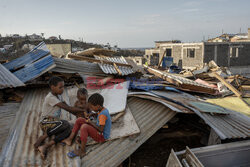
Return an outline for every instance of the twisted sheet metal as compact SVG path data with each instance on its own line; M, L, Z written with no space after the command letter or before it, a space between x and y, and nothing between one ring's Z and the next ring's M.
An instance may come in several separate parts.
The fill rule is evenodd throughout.
M7 63L3 64L8 70L15 70L21 67L28 65L41 58L49 54L49 51L45 43L43 42L41 42L33 49L29 52L27 53L23 56L13 60Z
M128 99L128 105L142 133L132 137L126 137L87 147L87 155L81 160L77 157L73 159L67 158L66 153L74 148L72 147L58 145L50 149L49 155L46 161L42 161L38 153L34 151L33 145L41 132L38 127L38 122L44 97L49 91L44 89L40 89L38 90L31 90L27 92L19 109L12 131L11 131L4 149L3 149L0 160L0 166L57 166L55 167L68 166L106 166L108 167L117 166L121 163L128 157L141 145L176 114L175 112L169 110L164 106L156 102L135 98L133 97ZM70 114L66 113L64 117L71 120ZM68 97L66 88L64 98Z
M222 115L212 115L208 113L200 113L201 115L201 117L210 127L214 129L214 130L222 140L224 139L228 139L245 138L250 137L250 118L244 115L237 112L232 111L230 114Z
M235 111L229 110L210 103L202 102L204 101L199 101L195 98L190 95L186 94L182 94L174 92L160 91L151 91L149 92L133 92L129 93L129 95L138 94L144 94L153 96L158 95L158 96L167 100L171 100L173 102L187 108L195 113L209 125L216 133L222 140L227 139L241 138L245 138L250 137L250 117L244 115ZM153 93L153 95L150 94Z
M117 72L115 67L113 66L115 65L106 64L102 64L98 63L98 64L104 73L109 74L118 74L118 72ZM124 57L105 57L95 56L96 59L101 60L107 60L115 63L119 63L128 64L126 60L125 61ZM133 73L136 71L133 71L132 67L121 66L117 66L121 72L123 76L124 75L128 75Z
M65 73L77 73L79 72L87 74L103 74L103 72L97 64L93 63L92 63L81 61L66 59L54 58L54 61L56 65L57 66L50 71Z
M0 89L6 88L9 87L11 88L12 87L24 86L25 84L20 80L13 74L1 64L0 65Z

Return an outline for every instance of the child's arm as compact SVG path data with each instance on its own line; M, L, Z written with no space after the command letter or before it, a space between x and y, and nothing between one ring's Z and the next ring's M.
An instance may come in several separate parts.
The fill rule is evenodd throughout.
M80 108L74 107L72 107L66 104L67 103L59 102L61 103L57 103L56 106L58 106L58 107L63 109L75 115L76 114L79 112L83 112L85 110Z

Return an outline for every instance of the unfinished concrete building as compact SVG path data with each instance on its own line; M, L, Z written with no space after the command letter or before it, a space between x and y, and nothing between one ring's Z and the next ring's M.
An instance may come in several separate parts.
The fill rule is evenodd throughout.
M250 42L202 42L198 43L163 43L159 46L160 52L160 59L163 56L169 56L173 57L173 62L180 67L185 68L191 68L199 66L203 66L204 63L208 63L209 61L213 60L220 66L230 67L234 66L246 66L250 65Z
M145 58L147 63L149 64L147 65L154 66L158 65L159 60L160 50L159 48L155 48L151 49L146 49L145 52L144 58Z

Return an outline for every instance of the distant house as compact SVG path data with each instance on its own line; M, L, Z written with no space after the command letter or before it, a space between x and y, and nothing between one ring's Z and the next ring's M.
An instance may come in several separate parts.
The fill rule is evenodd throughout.
M217 37L213 38L207 40L207 42L250 42L250 28L248 28L248 33L244 33L230 34L223 34Z
M47 39L51 40L57 40L59 39L55 36L52 36Z
M15 38L24 38L18 34L14 34L10 37Z
M29 35L28 34L28 38L33 41L39 40L37 41L39 41L43 40L42 36L38 35L34 33L35 34Z

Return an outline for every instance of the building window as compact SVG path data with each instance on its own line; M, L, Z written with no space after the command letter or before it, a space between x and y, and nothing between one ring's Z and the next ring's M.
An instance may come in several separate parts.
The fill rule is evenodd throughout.
M190 58L194 58L195 56L195 49L193 48L187 48L187 57Z
M166 49L166 56L167 56L171 57L172 55L172 49Z
M230 57L234 57L238 58L239 56L239 48L236 48L230 47Z

